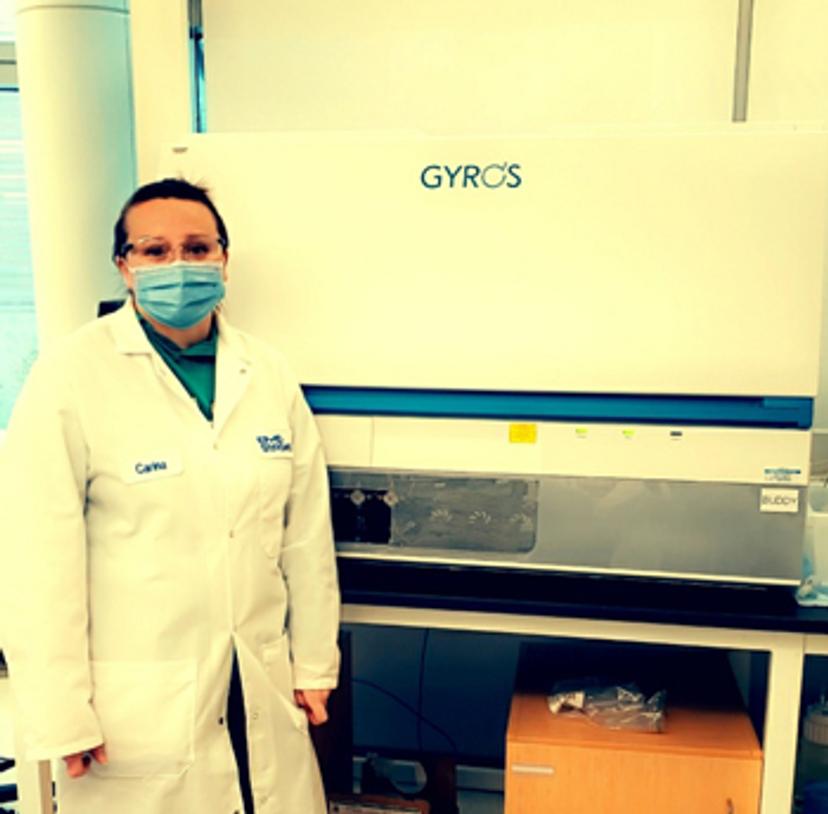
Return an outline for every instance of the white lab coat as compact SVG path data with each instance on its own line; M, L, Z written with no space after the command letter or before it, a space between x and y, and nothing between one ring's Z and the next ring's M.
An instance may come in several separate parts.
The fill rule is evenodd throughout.
M339 654L336 646L339 606L325 464L313 418L280 353L219 321L214 422L209 422L147 340L129 302L117 312L85 326L36 363L17 404L2 451L2 638L30 759L54 758L105 743L111 762L74 781L66 776L63 761L57 762L60 814L232 814L243 810L225 716L233 649L237 651L245 698L250 771L257 814L323 814L325 803L305 714L293 701L293 688L330 688L336 685Z

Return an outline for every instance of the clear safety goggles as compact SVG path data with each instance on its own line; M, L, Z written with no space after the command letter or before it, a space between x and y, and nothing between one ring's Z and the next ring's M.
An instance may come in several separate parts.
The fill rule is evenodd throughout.
M224 241L220 238L201 236L195 236L188 238L179 245L175 245L163 238L149 236L137 239L134 243L127 243L123 249L124 255L129 257L130 265L134 267L139 267L168 264L180 259L186 262L208 262L221 259L224 251Z

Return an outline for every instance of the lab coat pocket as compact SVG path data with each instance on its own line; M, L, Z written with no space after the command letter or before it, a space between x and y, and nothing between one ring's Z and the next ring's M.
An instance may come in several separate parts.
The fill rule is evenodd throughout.
M277 719L284 718L300 730L307 732L308 728L307 714L295 703L293 681L289 650L289 642L287 634L283 634L276 642L266 645L262 649L262 659L265 669L278 697L280 708L275 711ZM282 716L278 715L281 710Z
M261 452L257 461L260 538L263 548L269 557L274 558L279 556L284 527L285 507L289 497L293 473L293 461L292 448L275 452Z
M93 706L100 722L109 761L107 765L92 764L93 771L102 776L125 777L179 776L192 764L194 757L194 719L196 684L196 664L193 659L164 661L92 661L93 691Z

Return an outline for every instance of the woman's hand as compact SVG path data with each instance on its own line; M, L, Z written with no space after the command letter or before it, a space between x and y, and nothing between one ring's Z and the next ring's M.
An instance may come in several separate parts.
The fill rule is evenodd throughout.
M311 724L318 725L325 723L328 719L328 714L326 709L326 705L331 692L329 689L312 689L300 690L298 689L294 691L294 695L297 705L305 711Z
M92 749L62 757L67 767L67 772L71 778L79 778L86 774L89 766L93 758L99 763L103 765L108 764L108 758L105 750L105 746L102 744Z

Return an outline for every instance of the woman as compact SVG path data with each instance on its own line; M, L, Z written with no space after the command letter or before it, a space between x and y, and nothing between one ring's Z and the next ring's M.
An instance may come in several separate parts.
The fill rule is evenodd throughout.
M60 814L235 814L321 814L326 808L307 726L325 721L325 704L338 676L338 598L325 465L313 418L280 353L229 326L217 308L223 296L229 243L225 225L205 191L180 180L168 179L139 188L126 204L116 225L113 256L131 296L121 310L83 327L35 365L16 406L2 453L5 568L4 645L30 759L64 758L57 782Z

